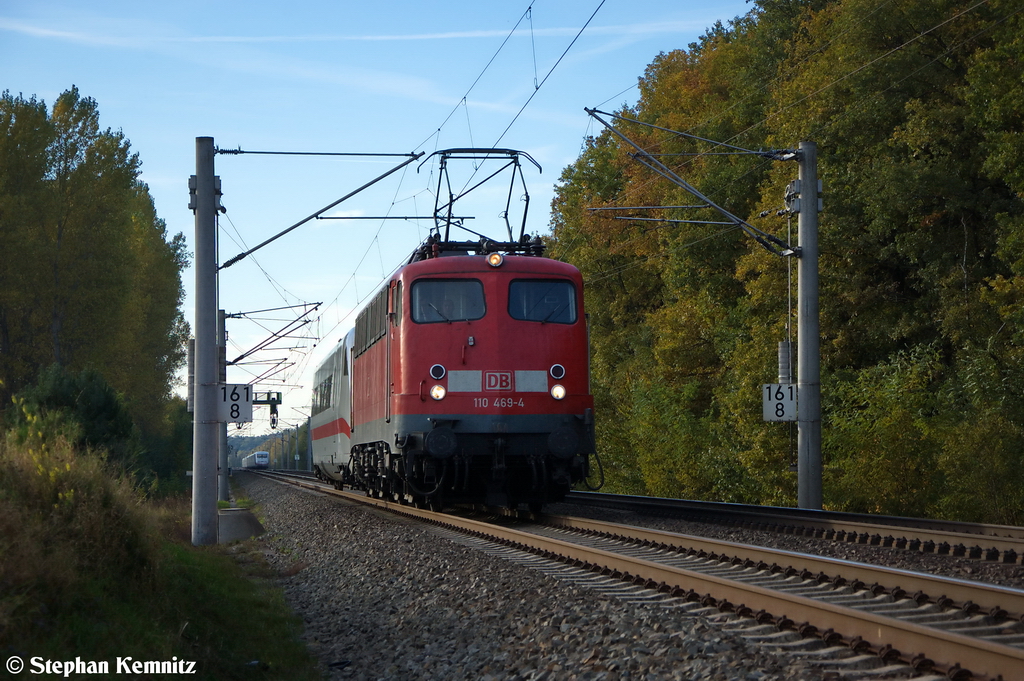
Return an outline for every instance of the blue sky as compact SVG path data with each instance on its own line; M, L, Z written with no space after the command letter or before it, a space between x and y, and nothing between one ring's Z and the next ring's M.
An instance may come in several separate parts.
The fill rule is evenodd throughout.
M743 0L710 3L687 0L544 0L500 3L483 0L348 2L141 2L0 0L0 88L51 102L72 85L98 102L102 126L122 131L142 161L142 175L171 234L183 231L191 245L195 221L188 207L187 179L195 172L195 137L212 136L218 148L269 151L406 153L467 146L516 148L528 152L544 169L526 168L531 203L527 231L547 234L553 187L564 168L576 159L586 136L600 132L583 107L613 108L636 102L638 77L658 53L686 47L717 20L725 22L751 9ZM308 414L313 370L349 328L360 305L426 236L430 221L321 220L307 224L220 274L221 307L233 314L316 301L324 304L300 337L277 343L251 359L286 360L286 368L256 388L284 392L283 424L296 424ZM221 263L342 197L399 162L396 158L216 156L227 212L220 220ZM330 216L430 215L437 166L417 163L331 210ZM243 353L287 322L280 312L271 319L229 321L229 358ZM472 206L473 227L486 232L504 206L504 184ZM268 365L229 368L228 382L248 383ZM193 272L185 272L185 315L192 323ZM265 408L244 433L269 431Z

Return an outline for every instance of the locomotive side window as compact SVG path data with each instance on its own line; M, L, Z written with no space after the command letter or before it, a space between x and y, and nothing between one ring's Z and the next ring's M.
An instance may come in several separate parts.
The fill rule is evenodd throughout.
M515 280L510 283L509 294L509 314L513 319L546 323L574 324L577 319L576 293L574 283L564 280Z
M388 288L384 286L375 296L363 311L357 316L355 326L355 349L354 356L357 357L374 345L377 341L384 337L387 327Z
M431 323L475 320L482 318L486 312L483 287L480 281L468 279L421 279L414 282L411 289L412 319L418 323Z
M399 280L395 284L392 290L392 326L398 326L401 324L402 312L402 284Z

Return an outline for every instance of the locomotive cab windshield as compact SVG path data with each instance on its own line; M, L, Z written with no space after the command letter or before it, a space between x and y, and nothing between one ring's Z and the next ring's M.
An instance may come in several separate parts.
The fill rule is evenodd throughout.
M571 282L563 280L515 280L510 283L508 311L512 319L548 323L574 324L577 318L575 288Z
M418 279L413 284L411 292L413 321L420 323L430 323L477 320L486 314L483 285L478 279Z

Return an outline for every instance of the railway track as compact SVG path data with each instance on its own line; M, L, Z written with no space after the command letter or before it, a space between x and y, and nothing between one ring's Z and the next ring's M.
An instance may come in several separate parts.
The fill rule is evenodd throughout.
M871 674L924 675L940 673L951 679L1024 679L1024 591L846 561L577 518L544 515L539 523L504 516L464 517L435 513L332 489L307 478L290 477L289 482L418 518L469 538L465 541L546 562L576 579L589 579L666 601L674 607L686 607L704 613L718 613L748 635L824 657L840 668L875 667Z
M586 492L572 492L565 502L585 506L612 508L672 517L701 522L708 522L856 544L894 547L907 550L1015 564L1024 562L1024 528L1009 526L811 510L643 497Z

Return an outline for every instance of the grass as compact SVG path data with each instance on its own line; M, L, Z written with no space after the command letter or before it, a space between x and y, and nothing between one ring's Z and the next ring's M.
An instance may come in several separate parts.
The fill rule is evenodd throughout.
M277 576L250 545L191 547L189 504L187 497L145 502L126 477L116 475L99 454L76 451L65 441L48 440L40 432L19 443L11 437L0 443L0 656L60 660L107 660L113 673L117 657L146 661L182 659L196 662L197 679L321 679L314 661L299 637L302 622L290 612L273 580Z

